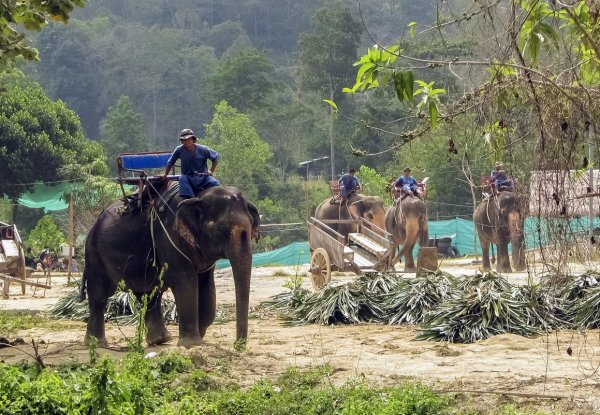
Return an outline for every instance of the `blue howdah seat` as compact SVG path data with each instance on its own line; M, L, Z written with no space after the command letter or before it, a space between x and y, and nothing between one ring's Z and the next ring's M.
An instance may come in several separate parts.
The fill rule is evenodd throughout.
M172 151L158 151L154 152L122 153L117 156L118 177L116 179L120 185L125 197L127 197L123 184L138 186L138 192L141 196L145 191L157 190L164 185L162 177L163 173L168 161L172 154ZM167 177L168 181L180 179L178 174L172 174ZM179 165L174 165L173 172L175 173Z

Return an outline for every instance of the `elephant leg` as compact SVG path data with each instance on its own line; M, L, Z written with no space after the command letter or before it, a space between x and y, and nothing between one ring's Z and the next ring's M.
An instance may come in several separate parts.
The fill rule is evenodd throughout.
M193 346L202 344L202 338L199 333L198 328L198 283L196 275L190 277L181 275L176 280L178 284L172 284L171 289L175 298L176 305L179 322L179 335L178 346L182 346L188 348Z
M496 267L497 272L508 273L512 272L508 252L508 247L506 242L501 242L497 244L498 252L498 258L497 262Z
M85 344L90 345L92 336L96 338L100 347L107 347L108 343L105 336L105 314L108 298L113 295L116 290L116 284L109 279L104 277L98 278L99 272L87 277L87 286L88 300L90 315L88 319L86 332L84 340Z
M209 326L213 324L216 313L216 293L214 279L214 267L212 269L206 272L199 274L198 295L198 327L200 335L203 339Z
M148 345L153 345L166 343L172 339L171 333L167 330L162 310L162 291L160 291L155 295L149 299L145 316L145 321L147 329L146 340Z
M481 238L480 237L480 241L482 250L482 255L483 271L487 272L491 271L490 256L489 257L490 242L486 241Z

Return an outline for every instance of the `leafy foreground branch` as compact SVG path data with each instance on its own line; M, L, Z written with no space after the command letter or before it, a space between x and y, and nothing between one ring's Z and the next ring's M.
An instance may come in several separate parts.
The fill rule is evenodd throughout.
M370 273L346 285L328 286L314 295L296 285L290 291L271 298L264 305L277 309L289 324L300 324L313 323L326 324L371 322L389 324L409 323L422 325L417 340L440 340L454 342L475 342L499 334L508 333L529 336L562 328L577 329L587 329L600 327L600 287L597 280L598 275L591 271L586 274L570 278L571 283L561 289L546 284L517 287L498 274L490 273L455 278L449 274L441 272L410 279L404 279L394 274Z
M92 347L89 364L71 364L42 369L35 365L25 364L14 366L0 363L0 414L124 414L183 414L247 415L264 414L281 415L310 414L370 414L425 415L476 412L463 407L457 396L438 394L417 383L399 383L381 387L369 385L363 381L351 381L340 387L333 386L330 376L334 373L330 366L320 366L306 371L290 368L280 375L258 381L253 386L244 389L232 382L230 374L208 371L194 366L191 359L174 352L162 353L151 360L138 353L130 353L122 360L117 361L109 356L99 357ZM493 414L516 414L514 407L493 408Z

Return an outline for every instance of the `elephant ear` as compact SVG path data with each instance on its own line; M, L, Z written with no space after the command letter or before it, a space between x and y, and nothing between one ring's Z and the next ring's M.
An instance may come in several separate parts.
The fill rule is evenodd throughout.
M201 207L201 203L198 199L192 198L181 202L177 205L176 212L176 217L174 225L175 230L183 240L184 240L193 248L196 244L196 239L195 235L199 234L199 226L202 222L203 218L203 211Z
M254 206L251 202L247 202L247 204L248 210L252 218L252 237L257 243L260 238L260 216L258 210L255 205Z
M363 208L362 201L357 201L352 203L348 206L348 210L350 214L354 219L358 219L362 216Z

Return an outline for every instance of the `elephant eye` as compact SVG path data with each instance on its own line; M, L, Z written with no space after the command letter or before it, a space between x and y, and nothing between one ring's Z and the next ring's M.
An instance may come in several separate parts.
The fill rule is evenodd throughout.
M367 215L368 219L372 220L374 217L374 216L370 211Z

